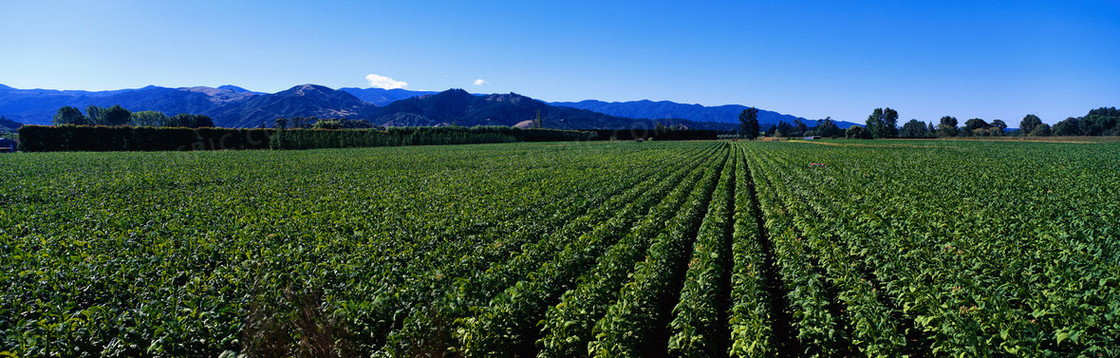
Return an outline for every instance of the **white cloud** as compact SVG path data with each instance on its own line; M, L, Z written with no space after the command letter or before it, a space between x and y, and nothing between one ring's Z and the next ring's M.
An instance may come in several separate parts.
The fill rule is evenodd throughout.
M386 89L402 89L406 88L408 84L403 81L398 81L388 77L375 74L369 74L365 77L371 87Z
M488 82L482 79L477 79L472 83L476 86L481 86L487 84Z

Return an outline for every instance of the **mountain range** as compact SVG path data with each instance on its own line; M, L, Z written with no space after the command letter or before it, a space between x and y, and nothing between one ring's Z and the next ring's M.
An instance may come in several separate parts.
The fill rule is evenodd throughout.
M659 124L668 126L679 124L694 128L731 130L735 128L722 123L702 123L684 119L664 120L635 119L615 116L587 110L553 105L514 93L504 94L475 95L461 89L454 89L443 92L400 100L372 110L368 117L374 123L387 126L469 125L530 126L539 114L542 125L548 128L567 129L609 129L652 128Z
M170 88L154 86L132 89L97 91L21 89L0 85L0 116L25 124L48 124L59 107L72 106L82 109L91 105L102 107L120 105L132 111L152 110L171 115L181 113L204 114L210 116L218 127L248 127L271 126L277 117L302 117L365 119L375 124L390 126L433 125L526 125L539 111L545 127L573 129L610 129L651 127L657 124L670 125L679 124L698 129L736 129L738 112L747 107L736 105L712 107L663 101L608 102L594 101L548 103L517 94L471 94L459 88L441 92L349 87L336 90L324 86L305 84L275 93L256 92L235 86ZM761 109L758 115L763 128L780 120L791 122L799 118L809 126L817 122ZM842 128L853 123L838 122Z
M22 123L10 120L5 117L0 117L0 131L14 131L21 127Z
M682 118L699 122L738 123L738 115L750 107L739 105L705 106L697 104L685 104L668 101L653 101L647 100L623 102L607 102L595 100L586 100L578 102L551 102L555 105L589 110L620 117L635 118ZM816 125L818 121L806 119L786 114L760 109L758 113L759 122L763 127L783 121L791 124L798 120L802 120L806 125L811 127ZM837 121L841 129L849 127L855 123Z

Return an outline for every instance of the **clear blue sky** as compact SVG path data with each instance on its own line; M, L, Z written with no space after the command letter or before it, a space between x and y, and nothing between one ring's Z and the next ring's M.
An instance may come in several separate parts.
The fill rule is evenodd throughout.
M407 83L407 89L438 90L461 87L473 92L514 92L549 101L596 99L615 101L649 99L713 105L744 104L810 118L832 117L862 123L876 106L897 108L902 120L936 121L939 117L1002 119L1014 127L1026 113L1036 113L1048 124L1102 106L1120 106L1120 1L691 1L569 1L559 2L299 1L6 1L0 11L0 83L19 88L102 89L233 84L269 93L307 82L334 87L371 87L367 75L374 74Z

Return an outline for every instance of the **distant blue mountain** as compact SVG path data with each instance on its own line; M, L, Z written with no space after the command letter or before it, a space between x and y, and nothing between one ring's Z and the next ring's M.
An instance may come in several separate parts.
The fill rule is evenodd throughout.
M701 122L738 123L739 114L749 107L741 105L727 105L710 107L697 104L684 104L667 101L653 101L647 100L624 102L606 102L595 100L586 100L578 102L552 102L553 105L589 110L615 116L630 118L663 119L675 118ZM811 127L816 125L817 121L761 109L758 114L760 125L764 127L783 121L793 124L795 120L802 120L806 125ZM847 128L857 123L837 121L837 125L842 128Z
M0 115L24 124L49 124L57 110L64 106L72 106L83 110L90 105L105 107L120 105L132 111L152 110L171 115L181 113L204 114L216 108L257 95L251 92L239 92L231 90L206 87L172 88L149 86L141 88L106 91L86 91L37 89L25 90L2 86L0 90Z
M218 89L232 91L235 92L241 93L264 94L268 94L264 92L251 91L241 87L233 85L223 85L216 88Z
M384 106L399 100L439 93L438 92L428 91L414 91L402 89L361 88L349 87L344 87L337 90L348 93L364 101L377 106Z
M548 123L557 128L578 128L582 129L640 127L657 124L668 125L682 124L692 128L736 130L738 113L747 108L738 104L713 107L664 101L605 102L593 101L548 103L517 95L469 94L462 90L438 92L371 88L343 88L336 90L322 86L307 84L276 93L254 92L238 86L168 88L155 86L107 91L20 89L0 85L0 116L24 124L49 124L57 110L64 106L73 106L83 110L90 105L105 107L120 105L132 111L154 110L170 115L181 113L202 114L210 116L216 125L230 127L272 126L276 118L307 117L365 119L383 125L434 125L457 124L462 125L491 124L510 125L525 122L540 110ZM760 125L766 126L782 121L791 123L801 118L760 109ZM410 105L391 106L399 101L425 99L421 101L409 101ZM837 122L844 129L854 123ZM816 120L803 120L807 125L814 126ZM469 102L469 107L457 106Z
M0 116L0 131L12 131L16 130L22 126L22 123L10 120L3 116Z
M237 101L230 102L202 113L210 116L217 127L246 127L273 126L277 118L305 117L362 119L374 106L348 93L313 84L304 84L273 94L254 95Z

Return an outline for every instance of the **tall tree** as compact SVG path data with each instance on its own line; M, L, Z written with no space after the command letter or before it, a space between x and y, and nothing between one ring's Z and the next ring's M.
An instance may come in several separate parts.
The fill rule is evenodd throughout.
M1007 127L1005 122L999 119L994 119L990 124L989 130L989 135L994 136L1003 136L1007 133L1005 131Z
M1048 136L1052 135L1050 125L1043 123L1034 126L1032 130L1029 134L1031 136Z
M194 128L210 128L214 127L214 123L210 117L206 115L194 115Z
M1051 129L1052 134L1056 136L1076 136L1080 134L1080 120L1072 117L1068 117L1068 118L1055 124Z
M100 116L103 123L100 124L111 126L120 126L127 125L130 117L131 117L131 112L117 104L111 107L102 111Z
M999 128L1002 132L1002 130L1006 130L1007 126L1007 124L1003 121L999 119L996 119L991 122L991 126L994 127Z
M965 121L965 127L972 130L983 129L990 127L988 123L982 119L978 118L973 118Z
M956 136L958 133L958 120L954 117L949 116L945 116L940 119L940 123L938 127L937 134L938 137L947 137Z
M155 111L140 111L131 113L128 124L132 126L148 126L153 127L166 126L168 121L170 118L161 112Z
M748 139L756 139L759 134L758 109L753 107L745 109L740 113L739 118L741 132L744 137Z
M826 117L825 119L821 120L818 124L815 129L817 135L824 137L835 137L843 135L840 129L836 124L830 117Z
M792 136L804 136L808 129L807 125L803 123L800 119L795 119L795 123L792 132Z
M866 121L863 129L874 138L878 138L882 137L885 130L884 117L884 110L881 108L876 108Z
M926 124L916 119L912 119L903 125L899 136L905 138L921 138L930 136L927 130Z
M962 135L965 136L974 136L972 135L981 136L988 135L987 130L990 126L987 122L982 119L978 118L971 118L973 119L966 120L962 129Z
M102 112L106 109L93 105L89 105L86 109L86 116L90 119L91 125L104 125L103 121Z
M792 126L788 123L783 121L779 121L775 132L775 136L780 137L787 137L791 136L792 130Z
M898 112L888 107L883 110L883 115L882 119L883 125L883 137L893 138L898 136L898 129L897 125L899 116Z
M1027 135L1033 132L1035 128L1042 123L1039 117L1033 114L1029 114L1024 117L1020 123L1019 130L1021 135Z
M929 136L936 136L936 129L933 123L929 121L928 125L927 132Z
M77 108L70 106L60 107L59 109L53 118L52 123L54 125L62 125L66 124L75 125L91 125L92 123L89 117L85 115Z

